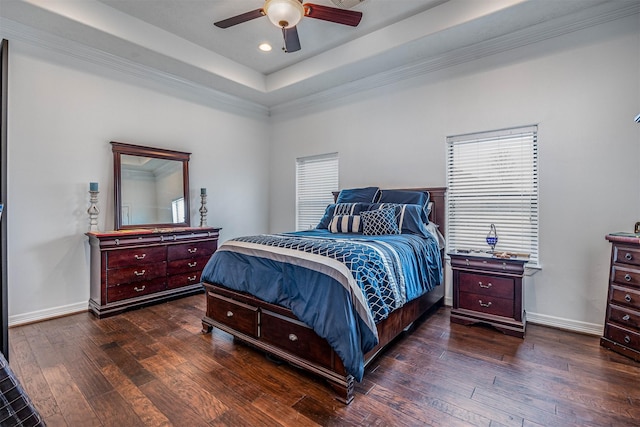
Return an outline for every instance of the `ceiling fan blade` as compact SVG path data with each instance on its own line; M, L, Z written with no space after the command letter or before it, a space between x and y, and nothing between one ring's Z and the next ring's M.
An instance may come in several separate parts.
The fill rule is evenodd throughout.
M220 28L228 28L235 25L251 20L264 16L266 16L262 8L255 10L225 19L214 23L214 25Z
M303 4L305 11L305 16L312 18L318 19L351 26L358 26L362 17L362 12L347 10L309 3Z
M284 40L284 48L285 52L289 53L301 50L300 42L296 26L289 28L284 28L282 29Z

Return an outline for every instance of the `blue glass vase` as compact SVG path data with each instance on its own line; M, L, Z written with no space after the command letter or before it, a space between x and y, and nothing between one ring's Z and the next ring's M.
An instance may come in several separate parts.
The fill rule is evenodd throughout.
M498 241L498 237L496 228L493 222L490 226L490 230L486 238L487 245L488 244L491 248L491 253L493 253L495 249L495 247Z

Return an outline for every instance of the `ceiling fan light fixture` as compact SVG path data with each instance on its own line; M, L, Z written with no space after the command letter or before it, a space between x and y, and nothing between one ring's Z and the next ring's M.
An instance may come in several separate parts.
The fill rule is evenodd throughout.
M304 6L297 0L267 0L263 8L266 15L273 24L279 28L290 28L297 25L304 15Z

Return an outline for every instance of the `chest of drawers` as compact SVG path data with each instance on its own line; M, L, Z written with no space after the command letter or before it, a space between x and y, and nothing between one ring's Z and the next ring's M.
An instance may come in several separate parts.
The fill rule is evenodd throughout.
M524 337L526 325L526 318L523 302L523 283L524 266L529 260L521 258L500 259L484 254L472 254L450 253L453 276L453 305L450 318L451 322L465 324L486 323L509 335Z
M640 361L640 238L632 234L619 233L605 236L612 243L607 305L604 333L600 341L601 345L606 348Z
M87 233L90 245L90 291L89 310L100 318L119 313L123 311L203 291L199 276L210 256L216 251L220 228L199 227L174 229L125 231L105 233L91 232Z

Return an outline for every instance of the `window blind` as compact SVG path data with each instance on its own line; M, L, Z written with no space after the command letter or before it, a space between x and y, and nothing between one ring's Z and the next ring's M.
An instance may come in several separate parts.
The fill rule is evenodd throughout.
M486 251L490 249L485 240L492 223L496 226L498 237L495 252L510 252L530 255L529 266L537 266L539 262L538 229L538 174L537 125L517 128L448 137L447 174L448 200L448 220L447 233L449 250L465 249Z
M334 202L332 192L338 190L338 152L323 155L299 158L296 161L296 230L306 230L315 227L323 216L326 206Z

